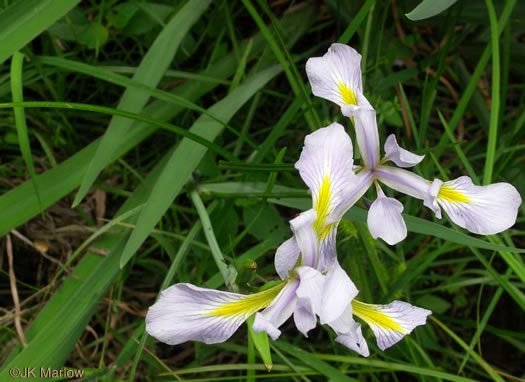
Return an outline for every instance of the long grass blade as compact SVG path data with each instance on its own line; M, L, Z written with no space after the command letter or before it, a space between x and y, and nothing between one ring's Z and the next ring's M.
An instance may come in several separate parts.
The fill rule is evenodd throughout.
M38 202L40 210L42 210L42 205L31 150L28 131L26 121L25 110L23 106L21 107L14 107L13 109L15 116L15 122L20 150L30 176L31 180ZM22 77L24 56L20 52L15 52L12 59L11 66L11 89L13 102L23 102L23 81Z

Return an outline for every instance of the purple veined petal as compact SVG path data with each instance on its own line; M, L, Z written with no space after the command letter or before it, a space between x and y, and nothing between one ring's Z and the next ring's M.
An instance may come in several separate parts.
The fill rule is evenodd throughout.
M359 53L349 46L336 43L331 45L326 54L321 57L313 57L309 59L306 64L306 72L312 87L313 94L331 101L340 106L351 104L357 104L356 93L362 92L362 86L361 71L360 67L361 57Z
M353 300L352 302L353 310L353 314L363 320L370 326L376 337L378 346L381 350L385 350L400 341L405 335L410 334L415 327L425 324L428 315L433 314L429 310L417 307L402 301L394 301L387 305L372 305Z
M356 176L356 180L352 187L348 189L343 200L341 201L327 220L328 224L334 223L338 223L341 219L344 214L364 195L373 182L373 175L371 171L366 169L359 172Z
M354 297L358 295L358 290L346 272L342 268L336 259L328 270L324 284L322 295L321 311L319 315L321 323L324 324L330 323L336 321L347 309Z
M387 197L381 189L379 189L377 198L372 204L369 210L367 220L368 227L371 234L374 239L381 238L390 245L395 245L407 237L407 230L405 222L402 216L403 206L399 201L393 198Z
M337 257L336 248L336 238L338 223L332 223L326 225L321 236L319 251L318 257L319 257L318 263L316 268L320 271L326 271Z
M294 319L296 326L301 333L306 337L309 330L313 329L316 325L316 314L320 314L322 293L325 277L317 270L309 267L301 266L295 270L299 278L300 283L296 293L298 299L294 315Z
M437 194L437 203L443 208L454 223L476 234L489 235L499 233L511 227L516 221L518 209L522 201L519 193L513 185L506 183L497 183L484 186L474 185L470 177L463 176L454 180L442 183Z
M431 183L418 175L406 170L389 166L379 166L374 171L375 178L389 187L403 193L421 200L427 199L430 191Z
M373 170L378 165L380 158L380 153L379 138L376 117L376 112L372 109L358 108L354 114L354 124L356 133L356 137L362 159L366 168Z
M315 230L313 224L317 217L317 213L313 208L307 211L302 213L298 216L290 221L290 224L296 241L301 253L301 265L312 267L316 267L318 261L319 239Z
M296 308L297 299L296 292L299 286L299 279L290 279L268 307L264 311L255 313L255 319L252 327L256 333L264 331L275 341L280 336L281 332L278 328L293 314Z
M207 343L207 344L225 342L250 315L268 306L285 287L285 282L262 292L251 295L245 295L202 288L190 284L180 283L172 286L162 292L158 301L148 309L146 320L146 331L152 336L162 342L173 345L192 340Z
M412 167L418 164L423 160L425 156L418 155L414 154L407 150L400 147L397 142L395 135L391 133L387 139L384 146L385 152L385 158L394 162L397 166L402 167Z
M296 240L295 236L293 236L287 240L277 249L274 260L276 271L281 279L283 280L287 278L291 269L296 265L301 251L300 250Z
M313 206L317 213L317 219L314 225L320 239L328 217L343 198L345 193L355 181L356 176L353 171L353 149L351 139L340 124L334 123L306 136L304 145L300 158L295 165L299 172L301 177L312 192Z

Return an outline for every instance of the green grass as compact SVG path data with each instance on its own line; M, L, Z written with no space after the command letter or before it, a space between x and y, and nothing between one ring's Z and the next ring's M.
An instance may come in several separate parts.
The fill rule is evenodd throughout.
M190 342L173 347L159 343L145 333L144 315L162 290L176 282L190 282L198 286L248 292L277 276L272 263L276 248L291 235L287 223L298 212L310 207L311 200L293 164L298 160L306 134L333 121L348 124L335 106L312 95L304 70L307 57L323 55L332 42L348 43L363 54L365 93L377 110L381 140L394 132L401 146L427 157L414 171L425 177L451 179L468 174L477 183L510 182L524 195L525 86L523 2L461 0L436 17L413 21L405 17L420 1L401 0L265 2L248 0L128 1L0 1L0 53L0 144L2 152L0 192L0 234L12 238L15 279L10 280L5 248L0 258L1 313L0 380L8 380L11 367L81 368L93 380L183 380L406 381L463 381L524 379L525 348L525 222L523 205L515 226L503 234L483 238L456 227L445 217L438 221L419 201L396 194L403 203L409 237L395 247L370 238L363 202L348 211L338 233L338 257L367 302L384 303L396 298L434 310L429 322L386 352L379 350L369 329L364 330L372 355L365 359L336 343L333 331L320 325L305 339L290 320L282 326L283 335L274 342L243 327L226 343L213 345ZM16 328L11 282L15 283L20 299L20 319L27 345L24 349ZM249 286L235 278L255 261L258 267Z

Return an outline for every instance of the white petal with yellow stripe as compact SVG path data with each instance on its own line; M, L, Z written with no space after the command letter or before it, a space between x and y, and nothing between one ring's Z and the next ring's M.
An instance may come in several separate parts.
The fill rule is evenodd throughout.
M304 146L300 158L295 165L299 172L301 177L312 192L313 208L317 214L317 218L313 224L316 233L321 243L320 265L317 269L324 270L324 265L329 265L335 257L335 246L322 241L326 240L335 240L335 235L331 234L338 224L327 224L328 219L338 205L344 200L347 193L352 189L356 179L353 169L353 152L352 141L341 125L337 123L333 123L306 136Z
M287 283L284 282L272 288L252 295L245 295L197 287L191 284L183 283L176 284L163 291L158 301L148 309L146 320L146 329L149 334L162 342L172 345L179 344L190 340L203 342L208 344L225 342L231 336L248 317L256 312L269 306Z
M432 311L414 306L408 303L396 300L387 305L378 305L366 304L356 300L352 301L353 314L367 323L375 334L378 346L381 350L385 350L398 342L406 335L411 333L415 327L425 324L428 315L432 314Z
M362 84L360 62L361 64L361 55L351 47L343 44L334 43L330 47L325 55L321 57L313 57L309 59L306 64L306 72L312 87L313 94L331 101L342 107L345 105L358 105L356 93L362 93Z
M443 182L436 178L432 184L432 188L436 190L435 201L443 208L454 223L474 233L485 235L495 234L510 228L516 221L518 209L522 201L519 193L513 185L506 183L497 183L484 186L474 185L470 177L463 176L451 181Z

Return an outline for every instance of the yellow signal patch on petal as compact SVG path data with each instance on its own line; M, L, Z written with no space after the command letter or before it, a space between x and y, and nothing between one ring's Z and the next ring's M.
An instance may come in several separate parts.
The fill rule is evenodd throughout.
M406 334L410 332L403 328L397 323L389 316L380 310L374 305L363 303L354 299L352 302L353 314L357 316L362 319L370 325L375 325L388 330L392 330Z
M347 105L357 105L357 99L355 93L350 89L343 83L339 80L339 90L343 99L344 104Z
M249 316L254 313L269 306L279 293L283 287L287 284L287 282L283 282L278 285L258 293L253 294L234 302L230 302L210 312L206 312L205 315L212 316L233 316L244 315Z
M327 175L324 179L319 191L319 194L316 202L314 208L317 214L317 218L313 225L316 232L319 238L321 239L330 231L326 229L325 224L328 217L328 210L330 202L331 193L329 176Z
M470 203L473 201L467 197L467 196L443 184L440 188L437 198L440 199L450 202L459 202Z

